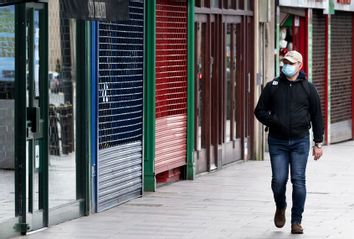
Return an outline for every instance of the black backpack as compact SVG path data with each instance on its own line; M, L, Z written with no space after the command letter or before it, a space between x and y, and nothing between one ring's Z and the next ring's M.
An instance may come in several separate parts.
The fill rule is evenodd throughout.
M301 84L304 90L309 98L310 100L311 98L311 93L310 86L308 80L303 80L302 79ZM280 79L280 77L275 78L272 82L271 89L271 94L270 92L271 97L274 95L278 88L279 83Z

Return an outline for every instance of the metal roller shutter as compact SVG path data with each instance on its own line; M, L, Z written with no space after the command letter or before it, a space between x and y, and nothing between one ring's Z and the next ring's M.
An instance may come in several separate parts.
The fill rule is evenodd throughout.
M352 137L351 133L352 101L352 67L351 69L352 61L352 15L349 13L344 13L336 12L331 21L332 26L331 45L331 142L337 142L353 138Z
M313 60L312 77L312 81L316 88L318 92L321 99L321 103L322 113L326 112L325 105L325 80L326 58L326 18L321 11L314 11L313 18Z
M143 105L143 85L144 7L143 0L131 0L129 6L130 20L114 23L100 22L98 26L98 136L99 144L97 172L97 212L110 208L142 194L142 149Z
M156 147L155 170L157 174L186 164L186 155L187 95L187 2L179 0L157 0L156 7Z

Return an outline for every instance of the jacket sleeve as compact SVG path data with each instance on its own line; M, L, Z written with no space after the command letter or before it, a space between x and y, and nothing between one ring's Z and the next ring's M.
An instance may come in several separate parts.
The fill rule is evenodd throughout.
M310 84L310 98L311 96L310 105L310 112L312 127L314 137L313 141L317 143L318 142L322 142L323 140L324 128L323 117L321 107L320 98L316 89L313 85L314 84Z
M277 122L276 116L272 114L270 107L271 95L271 87L273 86L269 82L263 90L261 94L256 107L254 111L254 113L257 119L263 124L269 127L276 126L276 122Z

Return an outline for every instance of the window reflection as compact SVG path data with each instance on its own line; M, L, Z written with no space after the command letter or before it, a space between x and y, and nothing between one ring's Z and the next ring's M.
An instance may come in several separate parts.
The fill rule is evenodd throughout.
M227 25L226 44L226 60L225 58L226 64L226 83L225 87L226 107L226 112L225 133L225 140L226 142L230 141L231 135L231 123L232 107L231 82L231 52L232 48L231 43L231 25L229 24Z
M8 7L0 7L0 113L0 192L0 223L9 219L15 217L14 182L14 124L15 120L14 115L15 100L14 95L15 73L15 24L14 17L15 13L13 5Z
M196 7L206 7L205 0L197 0L195 1L196 3Z
M76 97L74 93L76 83L75 70L76 55L75 57L76 39L75 33L76 29L75 20L69 19L62 17L61 4L60 0L51 0L48 5L49 17L49 70L48 75L49 91L49 207L52 208L76 200L76 163L74 142L76 142L75 137L75 129Z
M205 51L205 45L206 23L197 23L196 26L198 30L197 33L197 58L196 56L197 64L197 93L197 122L197 142L196 149L199 150L206 147L205 136L206 132L205 117L204 119L205 111L205 107L207 107L204 103L206 95L205 88L206 75L205 62L206 58Z
M220 7L219 4L219 0L210 0L210 4L212 8L219 8Z

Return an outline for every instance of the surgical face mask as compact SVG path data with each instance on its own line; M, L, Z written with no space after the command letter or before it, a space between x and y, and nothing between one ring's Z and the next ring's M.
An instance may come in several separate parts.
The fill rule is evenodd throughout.
M294 76L296 73L296 67L295 65L285 64L284 63L284 67L283 65L282 72L286 75L284 76L290 77Z

